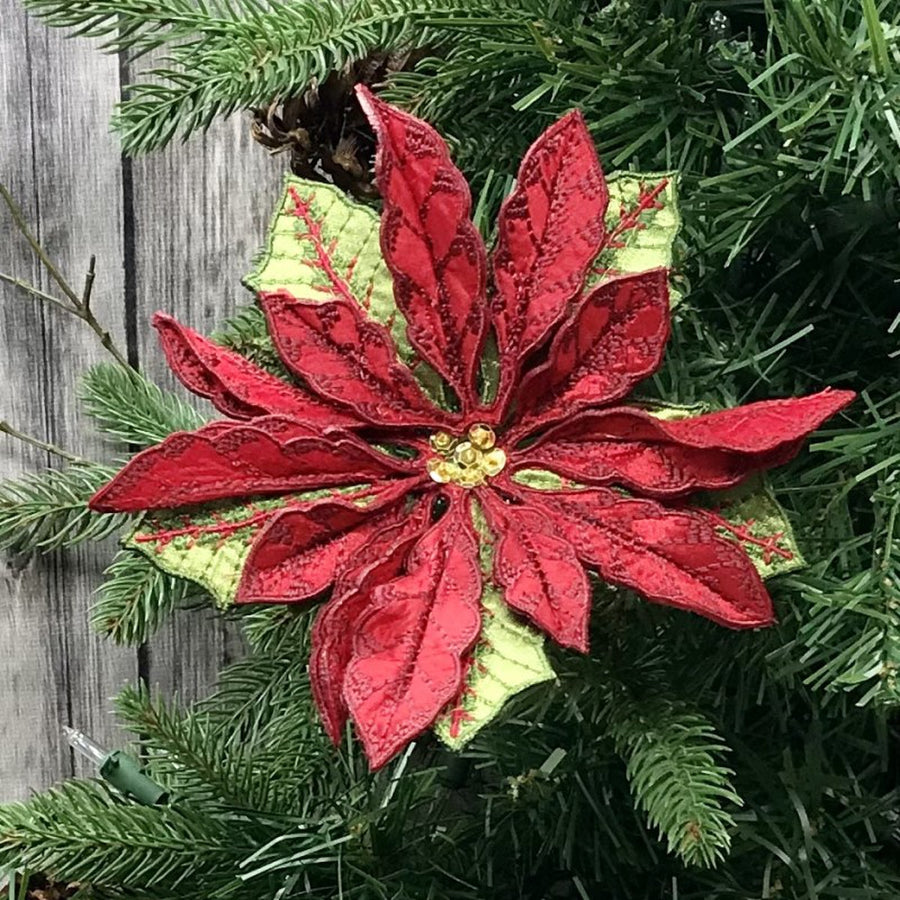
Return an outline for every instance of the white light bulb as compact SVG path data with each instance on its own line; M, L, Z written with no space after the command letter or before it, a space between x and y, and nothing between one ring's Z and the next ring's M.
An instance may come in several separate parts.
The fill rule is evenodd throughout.
M110 754L99 746L82 732L67 726L63 726L63 730L67 740L71 747L89 761L99 768Z

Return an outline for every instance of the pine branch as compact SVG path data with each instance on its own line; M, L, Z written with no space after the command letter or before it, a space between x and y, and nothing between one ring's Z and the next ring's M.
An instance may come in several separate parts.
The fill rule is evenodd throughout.
M636 801L647 815L650 824L666 838L670 852L676 852L686 863L710 867L723 859L729 851L734 820L723 804L742 806L742 801L730 784L731 771L718 761L727 748L707 719L684 705L660 699L637 702L620 696L609 708L609 733L627 765L627 773Z
M770 660L785 679L800 673L812 688L832 694L849 694L858 705L900 706L900 554L897 547L900 528L900 487L895 470L900 461L900 396L892 379L887 379L890 392L876 400L869 392L863 397L866 409L862 427L832 429L811 446L817 463L804 470L798 494L820 507L818 545L838 547L832 554L819 553L817 564L788 578L787 583L798 625L790 640L770 654Z
M116 711L123 725L140 738L154 778L166 786L179 802L187 802L194 808L228 805L260 811L278 811L278 806L271 806L268 799L273 786L271 776L263 773L248 760L247 736L232 731L215 731L202 713L183 712L174 704L152 697L144 687L128 687L116 699Z
M389 52L415 46L440 45L466 34L492 33L500 35L511 29L526 29L534 18L538 5L480 1L467 4L445 0L402 0L389 4L368 0L357 0L349 5L338 0L275 2L263 7L249 0L233 5L218 3L199 7L169 0L159 8L134 3L114 4L101 0L72 6L59 0L29 0L28 8L52 24L79 29L78 33L109 38L105 46L111 53L125 46L141 52L164 45L169 51L168 64L147 71L144 81L132 86L113 120L128 153L157 149L176 136L207 128L215 117L265 103L303 88L314 78L321 78L376 49ZM115 27L122 28L119 37L112 37Z
M212 337L214 341L244 356L267 371L279 377L289 380L293 378L284 365L279 356L270 337L265 317L260 307L255 304L248 304L239 308L234 315L225 321L222 326Z
M202 35L221 37L239 22L241 15L253 14L259 11L259 6L247 0L231 4L212 2L201 6L191 0L163 0L151 6L138 0L93 0L76 4L51 0L26 0L25 5L29 12L53 26L72 29L80 36L105 39L102 48L111 53L129 49L141 53L181 40Z
M164 391L140 373L109 364L98 364L87 370L82 379L80 396L86 412L95 422L100 430L120 441L141 447L159 443L174 432L194 430L203 424L203 418L196 410L174 394Z
M334 821L328 799L341 789L342 778L335 778L334 761L327 758L331 750L313 707L303 656L286 655L278 657L254 657L225 670L216 693L191 709L182 709L175 703L152 697L144 688L127 688L115 701L122 724L138 737L154 777L177 798L195 808L241 808L263 817L319 814Z
M772 661L778 663L784 675L797 671L805 674L805 682L817 690L852 694L859 705L871 704L893 707L900 705L900 567L895 566L888 572L872 571L861 573L841 582L809 576L793 580L802 601L808 605L796 639L772 655Z
M189 808L149 807L123 802L99 783L72 781L32 798L28 803L0 806L0 866L34 869L71 881L97 882L111 886L120 881L133 889L164 888L184 879L190 880L222 866L227 871L253 847L245 836L222 822Z
M104 574L106 579L100 588L98 598L91 611L92 624L95 630L121 644L135 645L145 642L157 631L164 621L191 598L203 596L201 590L192 582L169 575L161 570L147 557L135 550L121 549Z
M116 532L128 522L128 515L98 514L88 509L87 503L91 496L116 473L114 468L92 464L72 465L64 470L49 470L39 474L30 474L17 481L11 481L0 485L0 549L16 552L48 551L77 545L86 541L99 541Z

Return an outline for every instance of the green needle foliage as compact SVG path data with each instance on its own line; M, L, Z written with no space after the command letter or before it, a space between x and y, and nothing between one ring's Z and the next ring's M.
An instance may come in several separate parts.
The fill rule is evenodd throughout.
M202 591L192 583L169 575L158 568L143 554L135 550L121 549L104 574L105 578L91 612L92 623L95 630L111 638L117 643L137 645L147 641L173 612L184 605L189 599L202 597Z
M146 73L146 80L131 86L114 122L129 152L158 149L176 136L206 128L216 116L267 102L362 57L375 46L385 50L402 50L413 44L438 45L454 41L459 33L503 33L510 29L523 30L537 12L537 3L524 10L519 4L481 0L467 2L398 0L388 3L375 0L306 0L263 3L252 1L197 3L173 0L160 4L106 1L74 4L52 0L27 0L26 7L52 24L74 28L81 34L105 38L107 51L126 49L139 53L162 47L169 52L163 63Z
M271 373L288 380L293 377L281 362L268 331L265 317L260 307L253 303L239 308L233 316L226 320L219 332L213 335L213 339L222 345L239 353Z
M114 468L91 464L69 466L66 470L49 470L39 474L27 475L18 481L10 481L0 485L0 548L14 553L39 551L44 552L77 545L86 541L98 541L114 533L128 520L128 516L108 514L101 515L90 512L87 505L89 498L116 473Z
M759 655L741 660L747 684L717 699L723 684L691 685L696 704L712 716L744 706L739 738L724 720L714 728L682 701L622 702L622 684L664 685L688 666L672 652L687 638L710 658L720 639L716 628L700 630L620 596L594 626L595 659L559 656L560 687L529 692L459 760L426 738L382 772L371 776L355 742L333 749L319 726L306 675L310 614L267 610L249 613L252 654L223 673L216 693L188 709L137 688L125 690L116 703L123 724L136 736L151 776L172 793L169 807L140 808L97 786L78 782L0 812L0 864L24 864L92 882L100 896L182 896L186 890L205 898L412 898L557 897L723 898L780 897L889 899L900 889L900 880L884 851L896 826L887 768L891 741L875 716L856 709L821 711L804 692L756 695L755 679L765 670ZM724 829L732 850L716 871L679 862L659 847L628 797L631 789L664 820L693 823L681 836L696 843ZM732 744L733 777L719 763L724 746L720 733ZM627 635L618 627L626 616L634 626Z
M694 711L662 700L636 702L620 696L610 707L610 734L620 755L626 760L626 772L637 802L647 815L649 823L667 838L670 851L676 852L688 862L709 865L719 861L730 849L730 831L735 822L723 804L740 806L742 802L731 787L730 778L734 773L717 762L725 746L709 721Z
M98 430L124 443L142 447L158 443L173 432L194 429L203 424L202 416L179 396L165 391L136 371L113 364L102 363L89 368L82 377L81 398L85 412L93 419Z
M250 846L239 834L229 834L223 827L216 833L216 823L199 811L170 808L161 813L156 809L123 802L98 783L72 781L36 797L28 804L15 804L4 807L0 813L0 855L11 865L54 871L77 871L80 881L107 880L138 875L137 880L148 890L173 883L177 877L190 878L211 867L227 862L234 852L236 841L245 852Z
M0 864L42 867L68 879L88 879L101 896L273 900L294 898L724 900L892 900L900 895L900 783L897 772L900 641L900 399L897 376L900 294L900 8L890 0L612 0L333 2L170 0L164 3L27 1L46 21L104 39L110 52L168 54L130 92L115 118L127 150L150 149L203 127L216 115L277 100L370 51L415 49L422 62L392 78L387 95L435 121L473 184L478 225L488 235L527 144L562 112L582 108L607 169L680 170L683 223L675 273L682 291L664 366L642 389L646 399L728 405L819 390L827 384L859 390L860 398L771 479L809 566L769 583L780 621L759 633L736 633L597 585L589 657L554 650L558 680L523 693L459 755L448 754L429 736L379 774L369 774L355 741L331 748L318 722L305 671L313 609L237 609L252 652L224 673L213 696L190 707L131 688L117 706L153 776L173 793L168 808L141 809L95 785L78 783L0 812ZM116 557L95 611L95 625L121 642L144 641L165 617L200 595L130 550ZM123 370L104 367L89 372L84 396L102 431L141 447L200 421L191 408ZM103 477L69 496L61 488L29 510L19 484L0 503L0 536L7 546L51 546L73 516L72 534L121 525L86 515L84 502ZM247 306L225 324L216 339L272 371L283 374L258 307Z

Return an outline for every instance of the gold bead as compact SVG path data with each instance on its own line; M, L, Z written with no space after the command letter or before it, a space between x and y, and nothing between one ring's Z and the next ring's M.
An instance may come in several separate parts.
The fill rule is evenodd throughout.
M485 425L477 424L471 426L468 432L468 436L473 446L480 450L485 451L492 449L494 447L496 438L492 429Z
M504 449L496 448L484 454L482 458L481 469L489 476L494 476L500 473L506 465L507 458Z
M447 461L439 458L433 457L428 460L426 464L426 468L431 479L437 483L444 484L451 482L454 478L454 471L456 467Z
M480 486L485 483L485 472L479 467L468 468L460 469L457 474L455 480L459 485L465 488L470 488Z
M481 454L469 441L463 441L458 444L454 452L454 459L460 466L467 467L475 466L478 462Z
M456 444L456 439L450 434L446 432L438 432L430 436L430 444L433 450L442 454L447 454L452 451Z

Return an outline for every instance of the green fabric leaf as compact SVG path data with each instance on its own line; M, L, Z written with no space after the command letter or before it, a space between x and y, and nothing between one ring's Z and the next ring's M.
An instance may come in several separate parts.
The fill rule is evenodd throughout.
M517 620L506 606L498 589L492 585L486 585L482 597L482 631L473 653L466 679L465 690L457 705L436 721L434 730L443 742L452 749L459 750L497 716L508 699L528 687L555 678L555 674L543 649L544 639L537 631Z
M764 475L759 475L732 489L708 494L703 497L707 512L722 535L740 544L764 579L802 569L806 564L795 538L791 524L785 511L775 498Z
M379 237L380 219L375 211L354 201L335 186L305 180L289 175L276 212L271 222L265 246L257 258L253 270L245 278L245 284L257 292L284 290L303 300L324 301L334 296L330 273L334 273L345 284L353 298L376 320L389 328L402 358L409 363L415 356L406 336L406 321L394 302L392 279L382 257Z
M681 224L677 201L677 173L643 173L617 172L608 176L609 203L606 219L610 240L596 260L586 285L592 287L615 275L635 273L661 267L671 268L673 244ZM681 298L677 291L671 291L671 301L673 308Z
M535 490L556 491L569 488L577 489L578 485L549 470L533 468L523 468L513 473L512 480L517 483Z
M226 608L233 603L242 572L253 541L275 513L282 509L337 494L347 496L364 489L363 484L352 487L322 490L247 501L211 505L180 512L165 511L148 513L124 544L145 554L161 569L171 575L192 580L208 590L220 608Z

